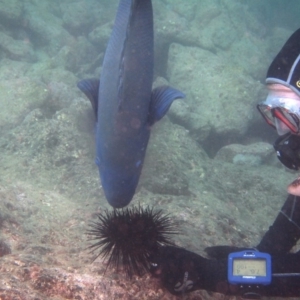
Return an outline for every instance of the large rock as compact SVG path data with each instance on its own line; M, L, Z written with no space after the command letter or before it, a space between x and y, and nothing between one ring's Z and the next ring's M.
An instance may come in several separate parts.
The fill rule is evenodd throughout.
M86 2L87 1L79 1L77 2L72 2L65 5L64 8L65 10L63 16L64 25L72 34L76 35L80 35L86 33L91 26L95 20L94 21L94 16L92 12L93 11Z
M45 86L38 82L33 81L28 78L24 77L24 78L5 80L0 81L0 108L1 106L0 115L0 128L5 125L12 124L16 123L22 120L28 112L32 110L33 108L41 106L46 100L48 96L48 91Z
M64 83L75 87L78 80L77 78L73 73L62 68L55 68L53 69L45 70L45 71L42 76L43 81L47 83L55 81L56 82L62 82Z
M178 123L182 124L193 133L198 141L203 141L212 134L224 138L239 136L244 135L250 124L254 122L258 115L255 110L256 103L262 87L262 85L254 80L249 76L243 73L239 66L225 64L220 56L208 51L195 47L185 47L179 44L172 44L169 51L168 75L172 84L187 94L187 98L185 102L178 101L173 104L170 111L172 116Z
M33 62L37 59L32 46L30 42L27 40L14 40L13 38L6 34L2 32L0 32L0 47L6 54L6 55L9 59L16 60L24 61Z
M30 63L13 60L7 59L7 58L1 60L0 73L0 81L14 79L24 77L25 73L27 72L31 65ZM31 77L29 76L28 76L26 77Z
M56 55L51 58L51 64L53 68L63 68L75 74L93 74L94 70L102 64L102 60L103 54L96 49L84 36L78 37L72 46L68 45L64 46L60 49ZM99 76L99 73L96 75Z
M43 50L50 56L56 55L59 50L64 46L69 44L70 45L74 44L74 39L63 27L63 23L61 19L57 16L51 13L53 11L52 6L54 4L42 1L41 1L34 3L26 3L24 6L24 29L29 32L32 37L37 48L43 47L46 45L48 46Z
M0 21L4 26L7 22L11 23L15 23L13 24L19 23L20 19L22 13L23 5L21 0L3 0L1 1L0 2Z
M186 45L191 45L200 46L206 49L215 49L215 46L212 41L212 33L214 30L215 22L221 14L222 10L218 5L217 1L197 1L190 1L188 6L183 2L177 1L167 1L154 3L155 29L158 43L165 44L169 44L173 42L177 42Z
M206 154L189 135L189 133L182 127L172 123L166 116L165 118L158 123L153 130L147 151L147 154L144 168L142 174L141 185L153 193L157 194L180 195L189 195L190 192L189 187L190 176L200 178L204 177L204 166L207 162L208 158Z
M194 19L197 7L197 5L199 1L195 0L190 0L187 6L186 4L187 3L180 0L163 0L165 1L154 0L153 2L154 10L159 9L162 14L166 12L167 11L172 12L172 11L182 17L189 21ZM168 18L164 18L168 21L169 21Z
M97 46L98 51L105 51L107 44L108 41L112 31L113 22L109 22L97 27L92 31L90 33L88 37L90 42Z

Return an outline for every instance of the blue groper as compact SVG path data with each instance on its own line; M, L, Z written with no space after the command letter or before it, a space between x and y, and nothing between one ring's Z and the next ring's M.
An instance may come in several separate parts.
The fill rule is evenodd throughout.
M175 99L184 97L183 93L170 87L164 86L152 90L153 74L154 47L153 42L153 16L151 0L121 0L118 9L113 29L104 57L100 80L94 79L85 79L78 83L79 89L84 92L91 102L96 115L97 122L96 131L96 164L98 165L103 189L108 202L115 208L122 208L129 204L133 197L139 180L150 135L151 126L164 116Z

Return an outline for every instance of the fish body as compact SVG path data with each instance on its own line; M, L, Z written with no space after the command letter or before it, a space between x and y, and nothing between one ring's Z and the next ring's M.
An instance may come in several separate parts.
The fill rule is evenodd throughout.
M103 189L108 202L115 208L121 208L129 204L133 197L139 180L150 135L151 126L165 115L173 101L178 98L183 98L184 94L177 90L166 86L156 88L152 92L154 49L152 0L120 0L113 29L104 57L100 80L86 79L79 82L78 86L89 98L94 109L97 121L96 132L96 162L98 166Z

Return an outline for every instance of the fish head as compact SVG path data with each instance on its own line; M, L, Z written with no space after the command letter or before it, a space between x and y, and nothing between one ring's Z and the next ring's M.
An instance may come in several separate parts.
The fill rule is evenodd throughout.
M128 170L120 168L107 167L105 168L99 168L99 170L102 186L107 200L112 207L117 208L122 208L128 205L131 201L135 193L136 188L139 180L140 174L140 168L136 168L135 172Z

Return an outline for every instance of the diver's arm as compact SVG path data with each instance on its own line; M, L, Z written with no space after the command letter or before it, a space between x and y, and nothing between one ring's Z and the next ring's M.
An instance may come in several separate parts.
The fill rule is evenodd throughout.
M300 237L300 197L292 195L289 195L281 210L272 225L262 238L261 242L257 245L256 249L262 252L266 252L272 255L278 255L288 253L295 244L296 244Z
M272 257L272 281L270 285L255 287L251 287L235 285L230 284L227 279L227 268L228 266L227 259L208 259L182 248L169 246L160 248L160 253L153 260L151 272L154 276L160 278L163 286L171 293L175 295L182 295L197 290L205 290L220 293L227 295L244 295L253 291L261 296L270 296L295 297L300 296L300 253L290 254L286 254L276 257ZM284 276L293 273L294 275Z

